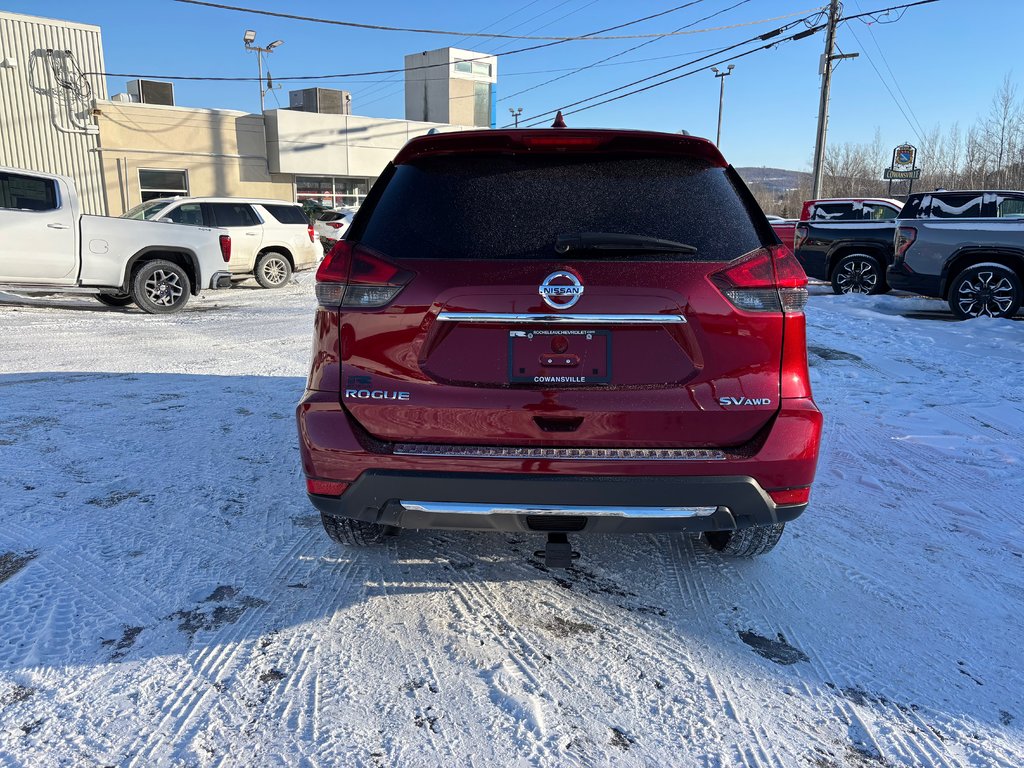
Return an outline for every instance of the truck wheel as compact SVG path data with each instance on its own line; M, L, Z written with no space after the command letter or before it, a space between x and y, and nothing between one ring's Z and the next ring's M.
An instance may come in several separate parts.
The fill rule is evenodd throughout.
M954 315L960 319L967 319L982 316L1005 318L1014 316L1021 306L1022 294L1021 278L1011 269L999 264L980 264L965 269L954 279L951 285L948 302Z
M785 523L778 523L770 525L750 527L738 530L729 531L706 532L701 535L705 542L711 549L724 555L735 557L751 558L771 551L779 541L784 531Z
M325 531L332 540L343 545L363 547L379 544L388 536L396 534L397 530L391 527L347 518L337 518L321 513L321 520Z
M258 283L264 288L279 288L286 284L290 278L292 272L290 263L286 257L276 252L267 252L258 257L254 270L254 275Z
M144 263L136 269L131 282L130 295L139 308L150 314L169 314L181 310L188 301L191 291L191 286L188 276L182 267L170 261L158 259Z
M103 304L113 307L125 307L131 305L134 300L130 294L99 294L95 297Z
M841 295L850 293L875 294L886 292L888 288L885 281L884 273L877 258L873 255L856 253L845 256L838 261L831 275L831 282L834 293Z

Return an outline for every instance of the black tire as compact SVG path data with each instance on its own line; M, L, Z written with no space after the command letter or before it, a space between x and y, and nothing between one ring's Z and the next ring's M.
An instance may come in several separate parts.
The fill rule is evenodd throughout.
M961 271L951 283L948 298L948 302L952 312L958 319L967 319L983 316L1002 318L1012 317L1020 309L1022 298L1022 285L1020 277L1010 268L999 264L986 263L972 266Z
M345 518L337 518L321 513L321 520L325 531L332 540L342 545L363 547L380 544L386 537L394 535L396 530L388 526Z
M840 295L849 293L876 294L887 292L889 288L886 282L884 270L878 258L874 255L861 253L854 253L842 257L836 264L832 272L830 279L834 293Z
M168 314L180 311L186 304L191 294L191 285L188 275L182 267L170 261L159 259L145 262L135 269L130 286L130 295L135 304L143 311L150 314Z
M135 302L130 294L99 294L95 297L103 304L112 307L126 307Z
M783 533L785 526L784 522L765 526L755 526L733 531L706 532L702 534L703 541L713 550L721 554L733 557L752 558L769 552L777 545Z
M254 269L254 275L258 283L264 288L279 288L285 285L290 280L292 273L291 265L287 257L280 253L269 250L258 257Z

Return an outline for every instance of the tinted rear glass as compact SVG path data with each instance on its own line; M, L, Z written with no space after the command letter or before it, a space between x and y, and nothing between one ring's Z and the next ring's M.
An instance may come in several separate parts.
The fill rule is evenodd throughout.
M698 255L672 257L728 261L762 245L761 238L725 170L694 159L674 157L596 156L582 157L481 155L424 158L397 168L357 239L394 258L500 259L553 258L556 236L580 232L635 234L690 244L698 248ZM650 254L588 253L582 257L650 259Z
M216 226L223 227L246 227L259 225L260 222L250 205L238 203L215 203L209 205L215 219Z
M310 222L305 214L299 206L293 205L270 205L264 204L263 208L269 212L279 223L286 224L300 224L307 227Z

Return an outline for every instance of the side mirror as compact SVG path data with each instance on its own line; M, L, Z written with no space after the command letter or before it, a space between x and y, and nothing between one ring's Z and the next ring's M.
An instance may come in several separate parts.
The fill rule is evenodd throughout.
M159 222L164 223L175 223L171 218L167 217L160 217L155 221Z

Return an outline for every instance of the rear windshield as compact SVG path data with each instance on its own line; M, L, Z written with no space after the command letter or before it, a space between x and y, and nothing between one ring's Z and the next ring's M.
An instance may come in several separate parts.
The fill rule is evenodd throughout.
M667 157L607 156L594 157L478 155L453 157L430 157L398 166L357 238L369 246L395 258L493 259L552 258L557 235L590 232L640 235L690 244L698 249L697 256L673 257L727 262L762 245L757 229L725 170L691 158ZM585 257L650 259L650 255L616 252L588 252Z
M281 205L263 204L263 208L269 212L279 223L286 224L300 224L304 226L308 226L309 220L301 208L296 205Z

